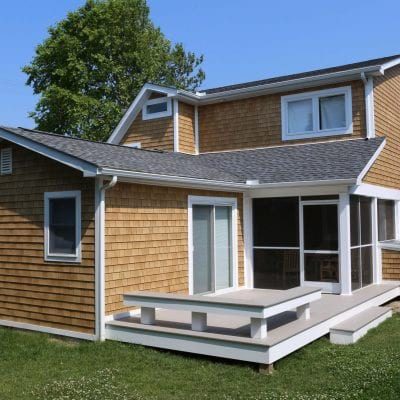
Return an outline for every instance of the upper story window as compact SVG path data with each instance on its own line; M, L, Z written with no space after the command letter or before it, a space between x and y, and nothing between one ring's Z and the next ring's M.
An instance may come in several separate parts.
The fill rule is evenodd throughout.
M339 88L282 96L281 101L282 133L282 139L287 140L318 137L335 135L348 134L352 133L352 111L351 86Z
M143 107L142 114L143 120L153 119L158 118L170 116L172 115L171 99L166 97L159 98L153 99L147 101Z
M81 259L81 198L80 191L67 191L63 192L46 192L45 195L45 250L45 261L79 262Z

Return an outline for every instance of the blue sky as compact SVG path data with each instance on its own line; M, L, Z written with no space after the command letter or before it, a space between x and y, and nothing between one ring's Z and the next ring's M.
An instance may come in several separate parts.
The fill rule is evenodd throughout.
M208 76L202 87L211 87L353 62L361 60L400 53L400 34L398 18L400 7L399 1L371 1L337 0L330 2L306 0L269 1L265 0L148 0L153 20L170 40L183 42L186 48L205 56L204 68ZM30 61L34 54L34 48L47 36L47 27L62 19L65 14L83 4L83 0L16 0L2 2L0 17L0 125L34 127L33 121L26 116L34 108L36 100L30 87L25 86L26 77L21 71L21 67Z

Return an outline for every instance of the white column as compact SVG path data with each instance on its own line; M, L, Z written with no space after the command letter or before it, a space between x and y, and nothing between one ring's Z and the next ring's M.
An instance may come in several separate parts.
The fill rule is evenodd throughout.
M351 282L351 254L350 247L351 243L350 236L350 197L348 193L340 193L339 196L339 258L340 272L341 294L344 295L352 295Z
M253 258L253 239L252 206L252 199L248 193L244 193L243 198L243 214L244 236L244 249L245 255L244 259L245 267L245 286L248 288L254 288L254 281L253 277L254 273Z
M267 319L265 318L251 318L251 337L255 339L263 339L267 337Z
M206 313L198 312L192 312L192 330L197 331L205 331L207 328L207 315Z
M382 275L381 250L379 246L378 235L378 217L377 198L372 198L372 214L371 218L372 220L372 233L373 255L373 283L377 284L381 283L382 279Z

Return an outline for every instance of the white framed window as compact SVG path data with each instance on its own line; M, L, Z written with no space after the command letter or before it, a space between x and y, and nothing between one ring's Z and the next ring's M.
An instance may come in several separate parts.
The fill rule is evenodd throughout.
M172 109L171 98L165 97L153 99L147 101L143 107L142 112L142 116L143 120L146 120L158 118L170 116L172 115Z
M12 174L12 149L13 148L10 147L6 148L2 148L0 154L0 173L1 175L5 175Z
M81 191L64 191L62 192L46 192L44 196L44 227L45 249L45 261L76 262L81 262Z
M353 130L352 115L352 103L351 86L301 93L292 95L282 96L281 101L282 140L289 140L347 134L351 134Z

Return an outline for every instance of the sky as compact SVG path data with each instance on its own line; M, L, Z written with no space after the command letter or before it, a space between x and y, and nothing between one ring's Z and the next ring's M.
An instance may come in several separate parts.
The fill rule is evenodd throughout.
M348 63L400 53L400 31L399 26L400 2L393 0L337 0L333 1L299 0L272 1L266 0L148 0L152 20L172 42L183 42L186 49L204 55L205 60L202 66L206 73L206 79L201 87L206 88L254 80ZM0 15L0 125L34 127L34 123L27 114L34 109L37 98L33 94L31 88L25 85L26 77L21 71L21 67L29 63L34 55L35 47L47 37L47 28L84 3L84 0L2 0Z

